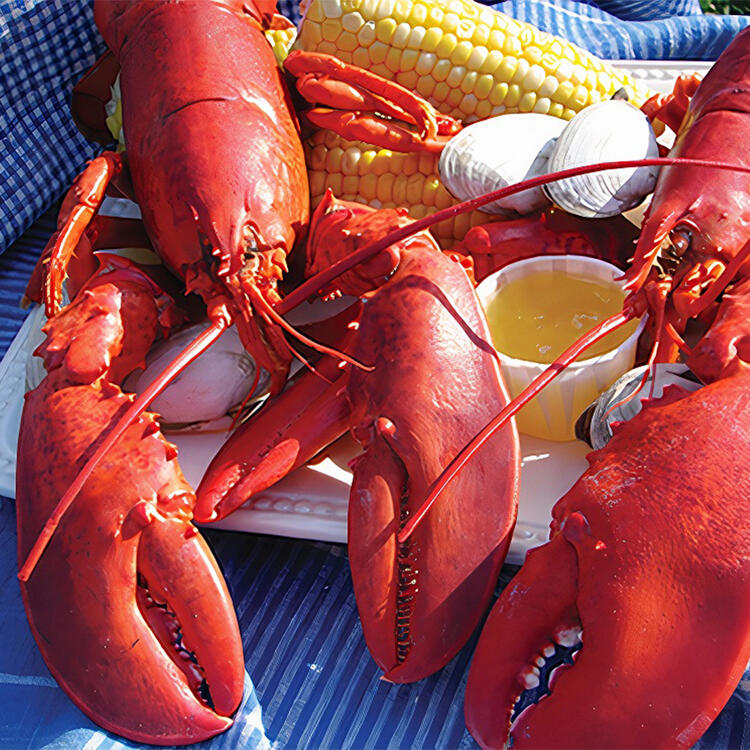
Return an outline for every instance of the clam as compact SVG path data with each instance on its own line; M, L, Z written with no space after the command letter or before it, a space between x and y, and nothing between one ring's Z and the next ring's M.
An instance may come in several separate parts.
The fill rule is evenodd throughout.
M600 162L657 157L659 153L655 134L647 117L638 109L624 100L609 100L586 107L571 119L554 145L547 164L547 171L551 172ZM544 190L553 202L568 212L586 218L614 216L639 205L653 190L658 174L658 167L640 167L628 169L609 170L566 179L545 186Z
M245 351L235 327L230 327L226 333L198 358L188 365L150 405L150 409L158 413L165 428L208 422L223 417L245 400L255 379L255 362ZM182 349L206 327L204 323L179 331L153 347L148 356L145 370L128 378L125 386L139 394L145 390ZM268 377L264 370L261 375L252 398L257 399L267 391Z
M575 426L575 432L578 439L586 441L594 450L605 446L612 436L612 423L628 421L642 410L642 399L653 396L655 398L662 396L665 388L671 385L677 385L688 391L694 391L701 387L686 365L678 363L660 363L652 366L647 375L648 366L642 366L628 371L617 380L589 406L579 418Z
M555 140L566 125L565 121L556 117L535 113L515 113L494 117L474 123L464 128L448 142L439 159L439 176L447 190L457 199L463 201L547 172L547 159ZM549 201L541 189L536 188L484 206L480 210L488 213L503 214L512 211L522 214L531 213L548 205Z

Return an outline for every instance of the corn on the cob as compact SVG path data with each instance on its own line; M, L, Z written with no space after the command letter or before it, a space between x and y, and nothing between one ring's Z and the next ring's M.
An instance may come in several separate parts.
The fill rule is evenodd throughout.
M281 65L289 52L296 39L297 34L297 30L293 23L277 15L274 28L265 30L265 35L274 52L278 64Z
M438 156L428 153L399 153L355 141L345 140L331 130L320 130L304 142L309 175L312 206L317 207L327 188L331 188L337 198L364 203L377 208L404 207L415 220L457 202L447 191L439 179L437 169ZM443 249L450 248L454 242L463 238L470 227L498 217L476 211L441 222L430 229Z
M623 87L638 107L653 93L613 67L571 43L470 0L310 0L301 4L304 16L295 48L328 53L393 80L427 98L437 109L467 122L506 112L538 112L568 119L585 106L610 97Z

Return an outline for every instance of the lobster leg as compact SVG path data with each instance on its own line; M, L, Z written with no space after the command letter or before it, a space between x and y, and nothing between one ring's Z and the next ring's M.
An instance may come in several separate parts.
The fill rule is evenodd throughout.
M63 201L58 220L58 231L52 236L42 257L47 258L48 268L44 277L44 300L47 317L52 317L60 308L62 300L62 285L73 254L100 206L109 182L122 170L122 157L112 152L106 152L91 161L87 167L76 179Z
M491 222L471 228L462 241L453 247L452 252L472 257L476 280L480 281L493 272L512 262L539 255L583 255L606 260L624 269L632 252L632 244L637 236L637 229L621 216L599 219L584 219L566 213L556 208L550 208L538 214L517 219Z
M198 522L206 523L224 518L254 496L308 461L346 432L350 422L350 407L345 395L346 374L341 361L329 356L323 356L312 371L303 370L278 396L273 397L254 415L235 430L210 463L197 490L195 517ZM334 317L310 326L307 331L318 340L332 340L335 346L345 350L349 348L358 324L356 320L361 310L361 304L355 303Z
M350 140L359 140L393 150L406 152L421 151L439 153L449 138L461 129L460 123L449 116L437 112L426 100L398 84L354 65L347 64L330 55L296 50L289 54L284 63L285 69L297 78L296 84L299 93L309 101L327 105L309 110L304 114L316 127L329 129Z
M269 487L295 469L311 460L318 453L347 431L350 411L349 406L342 393L344 376L339 370L337 379L330 382L319 372L306 372L289 387L261 409L259 413L237 429L213 459L205 473L198 488L195 515L197 522L204 523L224 518L258 493Z

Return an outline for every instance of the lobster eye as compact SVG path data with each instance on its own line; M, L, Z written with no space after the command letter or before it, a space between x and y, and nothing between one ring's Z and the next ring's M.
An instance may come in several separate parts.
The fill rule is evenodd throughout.
M687 253L690 248L692 236L691 230L683 226L678 226L670 232L670 240L672 244L670 250L670 254L677 258L681 258Z

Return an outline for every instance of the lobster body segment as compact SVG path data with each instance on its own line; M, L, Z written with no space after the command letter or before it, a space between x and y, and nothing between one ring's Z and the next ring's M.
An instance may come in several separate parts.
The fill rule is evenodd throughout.
M269 306L278 301L277 283L287 269L286 257L306 229L309 216L309 193L304 156L289 94L264 31L271 22L273 4L222 0L183 0L179 2L118 2L96 2L94 19L120 64L123 128L133 188L150 239L165 264L208 303L222 296L233 301L232 312L246 348L271 375L276 392L283 386L291 356L279 328L268 317Z

